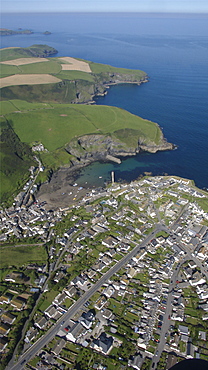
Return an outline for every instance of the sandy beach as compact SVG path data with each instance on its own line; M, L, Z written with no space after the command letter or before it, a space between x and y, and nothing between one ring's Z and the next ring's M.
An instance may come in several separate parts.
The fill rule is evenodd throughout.
M78 176L79 170L83 166L73 166L75 167L62 168L55 172L52 177L50 182L42 185L41 186L37 194L36 193L36 198L40 201L46 201L47 203L45 206L46 209L53 209L69 207L74 204L81 199L89 192L90 188L86 186L87 187L81 187L76 184L76 177Z

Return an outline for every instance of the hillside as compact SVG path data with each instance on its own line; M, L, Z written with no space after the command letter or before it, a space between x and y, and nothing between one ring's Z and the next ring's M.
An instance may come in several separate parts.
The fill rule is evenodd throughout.
M12 60L17 58L28 57L26 58L35 57L45 57L47 56L56 54L58 51L52 47L51 47L47 45L39 45L35 44L31 46L26 48L16 47L12 47L0 49L0 58L1 62Z
M20 142L30 148L38 144L43 144L45 150L38 153L45 168L39 177L40 182L46 181L52 172L64 165L71 166L77 163L85 165L96 160L106 160L106 155L121 156L134 155L141 150L155 151L160 150L172 149L172 145L165 142L161 131L158 125L152 122L145 120L126 111L115 107L89 105L29 103L25 101L16 100L1 102L2 121L6 125L10 122L10 126ZM2 181L2 196L8 193L8 188L7 183L11 177L10 189L15 192L16 183L11 175L14 172L18 170L20 177L25 173L24 160L21 161L22 166L16 166L16 161L13 161L13 150L7 151L6 163L7 173L7 182ZM8 166L12 166L9 173Z
M52 102L67 103L87 103L92 101L94 96L105 94L107 85L118 83L135 83L139 84L147 81L147 76L145 72L138 70L131 70L105 65L70 57L45 58L57 52L56 50L45 45L33 45L32 47L26 48L17 48L5 49L0 51L1 61L1 99L5 100L10 99L20 99L32 102Z
M140 84L147 81L147 75L143 71L118 68L69 57L63 57L47 58L52 54L56 53L56 50L46 45L34 45L28 48L1 49L1 85L1 124L3 128L1 138L2 143L1 156L2 160L1 173L2 186L1 191L2 200L12 199L29 175L28 169L34 161L32 157L35 153L40 159L44 167L44 171L39 174L37 181L41 184L50 178L52 173L62 166L85 165L97 160L107 160L108 156L121 157L138 153L142 150L153 152L172 149L173 145L166 142L158 125L129 113L125 110L113 107L90 105L94 96L106 93L106 89L110 84L125 83L133 83ZM17 144L19 149L24 150L24 156L12 145L11 136ZM39 151L30 151L34 147L41 144L44 148ZM5 128L9 134L5 136Z

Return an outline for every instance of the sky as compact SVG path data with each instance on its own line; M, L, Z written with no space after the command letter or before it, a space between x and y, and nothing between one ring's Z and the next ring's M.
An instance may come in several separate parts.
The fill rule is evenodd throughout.
M140 12L161 13L159 12L168 13L208 13L208 0L124 0L58 0L1 0L1 12L4 13L41 12Z

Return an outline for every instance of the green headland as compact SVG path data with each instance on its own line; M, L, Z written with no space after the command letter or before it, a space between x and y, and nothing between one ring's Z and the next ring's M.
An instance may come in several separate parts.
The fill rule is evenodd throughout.
M167 143L159 126L155 123L145 120L122 109L113 107L92 105L94 96L107 93L107 89L111 84L126 83L142 84L148 80L145 72L138 70L128 70L68 57L49 57L58 51L46 45L34 45L28 48L10 48L1 50L1 132L0 136L1 146L1 202L6 203L10 202L15 194L20 191L30 174L28 170L31 165L37 166L34 155L42 162L43 170L36 179L39 184L46 182L53 172L62 166L85 165L96 160L107 160L107 155L118 157L135 154L142 150L152 151L172 149L172 144ZM42 144L42 149L34 151L37 146Z

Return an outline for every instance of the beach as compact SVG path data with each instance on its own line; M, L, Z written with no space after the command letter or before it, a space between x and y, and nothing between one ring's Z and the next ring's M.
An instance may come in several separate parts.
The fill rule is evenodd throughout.
M91 188L86 183L85 186L80 186L76 184L76 177L78 176L79 170L82 166L73 166L75 167L62 168L55 172L51 178L50 182L42 184L35 198L41 202L45 201L46 203L45 207L47 210L50 209L64 208L69 207L76 203L80 200L88 193Z

